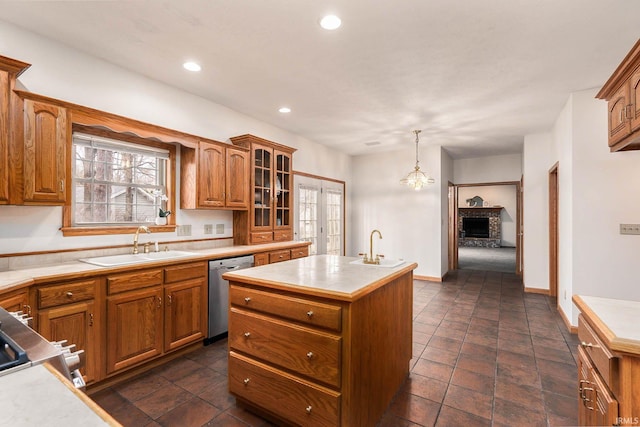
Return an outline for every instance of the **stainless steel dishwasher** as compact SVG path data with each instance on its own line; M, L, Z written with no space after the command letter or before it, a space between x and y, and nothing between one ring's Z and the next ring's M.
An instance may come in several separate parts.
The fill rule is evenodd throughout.
M229 290L228 281L222 278L223 273L251 267L255 264L253 255L246 256L214 260L209 261L209 283L208 314L208 332L207 337L204 341L208 344L226 336L228 331L228 308Z

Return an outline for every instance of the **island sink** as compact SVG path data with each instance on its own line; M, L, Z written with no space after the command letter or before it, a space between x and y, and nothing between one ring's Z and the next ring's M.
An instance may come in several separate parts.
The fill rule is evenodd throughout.
M358 259L350 262L350 264L363 265L371 267L384 268L390 268L399 266L405 263L405 261L400 259L399 260L387 259L379 259L379 264L365 263L363 259Z

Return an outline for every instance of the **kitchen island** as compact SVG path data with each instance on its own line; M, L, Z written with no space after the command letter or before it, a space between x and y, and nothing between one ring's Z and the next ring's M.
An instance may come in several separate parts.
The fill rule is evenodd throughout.
M373 426L378 422L394 396L407 377L412 353L412 303L414 262L387 268L378 266L353 264L354 258L325 255L319 255L227 273L223 277L230 281L229 342L229 389L239 404L263 416L285 424L311 426Z

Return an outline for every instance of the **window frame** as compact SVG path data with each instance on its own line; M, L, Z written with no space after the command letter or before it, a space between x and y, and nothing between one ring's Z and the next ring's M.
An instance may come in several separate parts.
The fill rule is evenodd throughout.
M149 139L96 127L73 124L71 135L77 132L134 144L168 150L169 154L166 170L166 183L167 209L174 213L168 216L166 225L157 225L150 223L143 224L153 232L173 232L176 228L175 216L176 202L176 144L156 141ZM130 225L123 224L113 225L87 226L78 226L72 224L73 197L69 196L67 203L63 207L63 218L61 230L64 236L82 236L97 235L130 234L135 232L140 224ZM72 195L73 185L72 172L69 168L67 190L69 195ZM68 152L73 153L73 138L70 137Z

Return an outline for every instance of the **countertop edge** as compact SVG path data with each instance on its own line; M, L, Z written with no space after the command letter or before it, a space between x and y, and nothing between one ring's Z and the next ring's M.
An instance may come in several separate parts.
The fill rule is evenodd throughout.
M579 295L573 295L572 300L576 306L586 318L597 334L604 342L609 349L620 353L630 354L636 356L640 356L640 341L617 336L590 305Z

